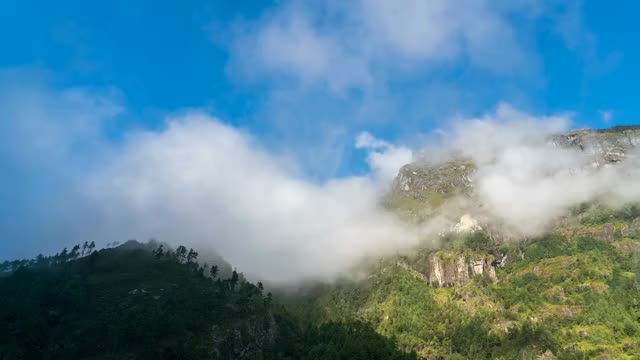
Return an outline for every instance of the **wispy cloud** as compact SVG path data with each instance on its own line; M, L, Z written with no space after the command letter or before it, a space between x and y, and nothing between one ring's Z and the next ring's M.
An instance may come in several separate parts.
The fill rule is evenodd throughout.
M44 252L57 251L75 238L90 236L91 230L87 225L95 220L91 211L84 211L87 204L77 192L82 176L100 164L100 157L108 152L109 148L104 130L125 110L119 103L117 92L112 90L98 91L94 89L76 88L54 89L46 82L46 74L30 69L0 71L0 157L0 171L3 175L0 179L0 225L6 241L0 241L0 252L10 257L33 256L35 251Z
M357 148L368 150L368 156L367 160L375 178L383 184L388 185L397 174L400 167L413 161L413 151L405 146L398 146L383 140L375 138L373 135L367 132L362 132L357 136L355 146Z
M338 93L355 88L367 88L385 79L410 70L464 63L477 68L498 73L511 72L517 68L521 76L524 68L531 68L535 60L530 52L519 44L517 29L508 18L512 15L528 11L529 6L503 6L483 1L434 1L404 0L392 2L375 0L344 3L325 1L314 3L287 2L270 12L256 23L247 23L238 27L231 45L233 60L243 71L262 71L286 75L303 83L323 84L330 90Z

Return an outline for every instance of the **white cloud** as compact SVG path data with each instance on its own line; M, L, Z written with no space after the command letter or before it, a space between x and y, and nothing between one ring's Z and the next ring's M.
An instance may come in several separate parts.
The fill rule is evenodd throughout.
M236 62L249 71L259 69L291 75L306 84L320 82L326 84L330 90L339 93L349 88L365 86L372 81L367 64L363 63L363 59L344 46L341 39L332 33L327 33L324 29L320 29L314 24L314 20L307 11L296 6L289 6L285 10L266 17L265 21L259 29L246 30L238 34L232 47Z
M158 132L143 132L133 135L85 184L85 190L100 214L96 237L106 240L155 237L177 244L213 249L243 271L276 281L294 281L313 278L332 278L368 256L382 255L415 244L426 236L438 243L434 226L449 226L443 217L419 228L403 223L381 208L379 202L386 189L379 184L392 180L399 167L413 159L409 148L381 140L368 133L361 133L356 139L356 147L369 151L370 176L335 178L323 183L317 183L298 176L278 155L263 148L248 134L201 113L190 113L170 119L166 128ZM606 194L617 204L640 199L640 192L632 190L640 175L635 169L612 167L594 171L588 153L557 147L549 142L549 136L567 130L570 123L570 115L536 116L521 112L502 103L494 113L478 118L456 120L441 136L444 142L438 148L426 150L423 156L441 160L450 156L465 156L473 159L479 168L474 178L479 209L489 218L530 237L542 234L558 216L565 214L570 207Z
M381 0L363 1L358 5L372 49L386 49L388 53L397 54L408 60L434 62L453 60L465 56L478 66L495 70L500 70L499 66L519 64L523 51L514 39L514 30L507 19L507 9L494 6L488 1L455 1L439 0L433 1L405 0L392 2Z
M79 88L56 90L52 89L41 74L34 70L0 70L0 159L0 225L5 241L0 241L0 252L5 258L32 257L38 252L46 253L55 252L77 240L91 236L92 211L86 207L85 199L77 193L78 181L91 169L100 165L100 156L109 150L102 131L123 111L117 100L117 92Z
M336 39L313 28L309 21L302 14L292 14L267 25L258 35L256 51L266 67L273 70L286 72L300 76L303 81L308 82L326 80L332 90L338 91L353 86L365 85L371 81L365 64L358 58L349 55Z
M278 7L253 26L240 26L232 45L234 61L247 71L261 69L290 76L303 82L325 84L331 91L338 92L354 88L366 88L374 82L383 80L391 69L405 69L424 65L447 64L453 61L462 61L477 67L499 73L509 72L517 68L520 73L531 64L528 54L519 44L516 31L508 17L514 13L526 13L531 7L523 5L499 6L488 1L445 0L429 1L411 0L389 1L379 0L367 1L363 0L352 3L324 1L311 4L288 2Z
M413 244L432 233L430 226L416 228L403 223L380 207L380 198L399 167L412 160L411 148L385 141L365 132L356 137L354 146L366 150L370 173L364 176L331 178L324 182L311 181L298 173L298 164L286 155L264 148L247 133L201 113L189 113L168 119L165 130L128 133L123 144L112 144L103 136L102 125L123 110L111 96L80 89L53 91L44 85L16 86L20 81L6 81L0 89L2 136L0 164L11 177L3 182L6 200L8 193L29 192L28 196L18 195L16 203L2 209L6 215L0 223L6 235L20 240L22 256L31 251L53 251L90 237L100 243L155 237L171 243L216 250L240 270L272 280L282 281L333 277L369 255L384 254ZM540 235L567 208L606 194L615 205L640 200L638 157L629 156L626 166L592 170L590 154L550 146L547 136L567 131L571 121L571 115L537 116L521 112L503 103L492 113L473 119L453 119L449 127L437 130L439 142L422 154L437 162L454 154L472 158L480 167L475 177L478 199L489 216L527 235ZM2 243L6 251L17 251L14 243ZM17 164L30 170L18 169Z
M413 152L408 148L404 146L397 146L385 141L376 138L368 132L361 132L356 139L356 148L369 149L367 160L375 179L381 182L382 186L388 185L396 176L400 167L409 163L413 160Z
M264 148L249 134L202 113L188 113L168 119L165 130L129 133L122 145L108 144L97 126L119 108L103 97L90 95L87 91L75 90L53 94L49 92L26 92L15 111L3 112L5 119L23 119L13 134L22 134L8 145L12 150L41 136L48 141L26 150L46 177L42 182L58 195L45 201L39 197L37 218L30 212L29 224L42 231L30 235L47 235L48 247L57 248L59 243L84 241L88 236L102 243L133 238L144 240L153 237L175 244L182 243L195 248L215 250L242 271L275 281L294 281L312 278L332 278L366 257L384 254L412 245L433 234L438 222L418 228L404 223L380 207L379 201L398 168L413 159L408 147L379 139L368 133L361 133L355 140L355 147L368 151L369 175L333 178L319 183L299 175L287 156ZM437 130L442 143L426 150L423 155L439 161L453 154L471 157L480 166L475 178L478 198L491 217L527 235L537 235L546 230L554 218L566 212L568 207L608 193L617 204L640 199L638 167L612 167L593 172L587 154L549 146L548 136L567 130L570 123L570 115L533 116L502 103L494 113L478 118L453 120L450 127ZM30 231L24 219L9 231L19 239ZM78 168L77 164L86 149L93 165ZM51 137L44 136L30 125L41 122ZM58 115L50 105L65 104L65 111ZM26 246L36 247L35 242L25 241ZM26 213L14 212L14 216L24 217ZM60 156L50 150L63 149ZM70 176L51 176L58 173Z
M361 132L356 138L356 142L355 144L356 148L367 148L374 149L387 148L391 146L391 144L383 140L378 139L374 137L371 133L367 132Z
M527 236L535 236L544 233L558 216L566 214L570 207L604 196L615 206L640 200L640 193L633 184L640 181L637 159L632 151L628 159L619 166L604 167L597 170L593 168L592 152L559 147L548 140L551 135L563 133L568 129L571 122L570 115L544 116L535 116L517 111L508 105L502 103L495 113L473 119L462 119L455 122L444 137L443 144L425 150L422 156L428 160L440 161L454 155L470 158L479 166L474 179L479 202L494 219L499 221Z
M33 162L45 163L45 159L52 163L75 157L72 153L75 147L97 147L102 139L102 130L108 120L123 112L123 108L114 99L113 94L102 94L79 88L71 88L53 92L37 75L30 72L0 71L0 102L3 106L0 110L0 129L3 133L2 147L10 148L12 154L26 164Z
M365 256L378 254L415 243L418 234L379 207L379 189L370 177L336 178L320 185L296 176L273 155L261 148L250 136L203 114L193 113L170 120L166 129L157 133L140 133L130 137L127 143L87 184L87 191L97 207L104 209L103 236L113 239L135 237L143 239L155 237L174 243L184 243L189 246L213 248L229 261L243 271L279 281L332 276L343 271ZM389 166L387 160L380 160L379 166ZM384 159L384 151L378 154Z

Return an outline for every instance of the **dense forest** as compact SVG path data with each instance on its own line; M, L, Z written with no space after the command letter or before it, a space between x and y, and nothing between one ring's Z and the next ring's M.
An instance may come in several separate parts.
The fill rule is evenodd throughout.
M220 278L217 265L199 264L197 251L180 246L173 251L155 243L143 244L131 241L122 245L97 251L94 244L79 245L50 257L41 256L33 260L4 262L0 285L0 359L317 359L416 359L415 355L398 351L394 341L378 334L370 325L360 321L326 322L319 326L303 327L289 315L285 309L274 303L271 293L265 293L262 283L252 284L234 270L229 278Z

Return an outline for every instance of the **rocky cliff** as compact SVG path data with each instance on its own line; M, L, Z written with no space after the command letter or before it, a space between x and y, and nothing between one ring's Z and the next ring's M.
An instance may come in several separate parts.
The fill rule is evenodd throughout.
M474 233L481 233L491 242L498 243L514 236L498 225L478 220L481 213L473 211L481 208L481 204L473 204L474 190L474 174L478 167L470 160L458 158L440 164L426 165L419 163L407 164L401 168L386 199L386 205L410 221L421 223L446 212L450 223L440 234L442 238L452 234L459 239ZM397 264L417 277L433 285L446 287L463 285L475 276L479 275L497 282L495 267L507 260L500 255L478 252L454 251L450 250L429 250L414 260L400 259ZM593 164L595 168L618 163L632 156L633 150L640 146L640 126L627 126L600 130L590 129L581 129L550 137L549 142L555 146L575 149L586 153L593 157ZM628 224L606 223L606 216L613 216L599 206L589 206L557 221L554 232L567 236L586 236L606 240L618 235L636 232L637 222ZM451 203L454 198L465 204L452 209ZM589 226L590 218L599 217L597 226ZM492 248L489 243L484 249ZM615 214L615 218L620 218L620 214Z
M446 203L448 199L458 196L470 196L473 192L473 184L472 177L477 168L472 161L465 159L457 159L429 167L419 163L408 164L402 167L393 182L391 190L385 201L386 205L404 217L417 222L423 221L433 215L440 206Z
M640 146L640 126L618 126L606 129L583 129L571 131L565 134L552 136L550 140L554 145L570 148L575 148L593 155L595 165L600 166L610 163L614 163L622 161L626 158L631 150Z

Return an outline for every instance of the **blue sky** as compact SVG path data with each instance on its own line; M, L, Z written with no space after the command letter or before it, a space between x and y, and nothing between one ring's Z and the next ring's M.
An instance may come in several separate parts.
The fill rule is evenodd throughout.
M126 121L153 128L163 118L156 114L174 111L187 107L204 107L227 121L250 128L259 134L274 132L267 115L272 115L273 92L299 91L298 85L278 74L243 75L246 70L234 65L233 43L237 41L237 27L245 27L242 31L258 31L267 17L289 6L285 1L212 2L208 1L156 2L153 6L137 1L116 1L94 5L83 1L8 1L0 5L0 66L4 69L26 69L41 73L52 88L82 87L117 90L130 118ZM504 16L518 36L515 40L528 59L510 74L504 74L482 67L469 66L466 59L455 58L434 66L411 65L415 68L394 80L377 81L364 95L353 89L351 93L336 95L306 84L305 91L327 103L322 109L333 117L351 117L347 111L361 104L366 96L379 96L396 105L377 120L375 113L366 119L380 135L403 136L408 132L427 130L453 113L481 113L490 109L499 101L506 101L535 112L572 111L579 125L604 126L600 111L612 111L616 122L632 123L640 111L632 90L640 74L636 65L640 59L640 51L635 43L633 15L638 6L629 3L567 2L548 2L547 9L534 11L531 6L512 11ZM297 2L313 20L330 24L332 15L325 9L313 2ZM407 130L398 130L400 122L409 117L413 126ZM429 92L447 93L445 103ZM434 100L437 104L422 105L425 98ZM296 109L282 116L297 117ZM500 51L501 44L495 44L495 51Z
M0 131L0 170L4 175L0 183L0 226L12 239L30 241L41 233L33 232L33 223L48 217L52 208L40 206L43 202L59 204L77 179L94 169L105 155L138 131L164 131L169 117L197 109L251 135L264 150L289 159L298 175L319 184L334 178L368 173L367 151L353 147L356 136L366 130L379 138L415 149L424 145L425 134L447 126L452 118L480 116L494 111L501 102L531 114L571 113L574 127L603 127L636 122L640 114L635 88L640 78L640 50L636 38L638 5L633 2L531 1L328 1L147 1L5 1L0 4ZM14 243L5 240L0 249L13 253ZM72 236L61 229L60 236Z

